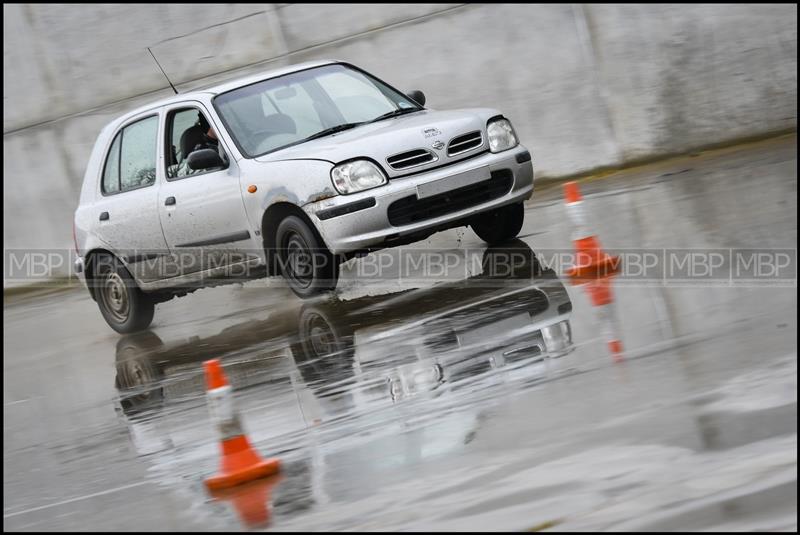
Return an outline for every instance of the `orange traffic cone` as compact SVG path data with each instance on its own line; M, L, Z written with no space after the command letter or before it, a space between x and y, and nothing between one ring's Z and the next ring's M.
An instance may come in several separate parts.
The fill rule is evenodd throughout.
M573 241L576 253L576 264L567 269L566 273L575 284L618 272L619 267L619 258L607 254L603 252L598 239L588 227L583 206L583 200L577 181L565 183L564 188L567 212L573 224Z
M597 238L588 227L583 209L583 199L577 182L567 182L564 187L567 212L574 226L573 241L576 253L576 264L566 269L566 275L570 277L572 283L583 286L597 312L602 333L612 357L617 361L621 360L623 349L620 333L621 332L611 289L611 280L620 270L620 257L608 255L603 251Z
M219 472L213 476L206 478L205 483L209 490L225 489L255 479L271 475L278 471L280 463L276 458L264 459L254 450L242 429L239 417L234 405L231 388L218 359L212 359L204 363L207 386L207 396L212 419L216 421L221 435L221 460Z

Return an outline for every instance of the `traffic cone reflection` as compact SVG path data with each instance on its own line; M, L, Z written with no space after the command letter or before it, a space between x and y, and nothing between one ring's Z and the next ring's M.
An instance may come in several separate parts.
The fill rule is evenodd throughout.
M608 350L616 362L622 359L623 347L621 337L621 330L611 287L612 274L582 283L584 289L588 295L596 312L596 317L601 334L606 341Z
M588 226L584 209L583 200L578 183L573 181L564 184L565 204L567 212L573 226L573 242L576 255L576 263L565 270L572 284L583 286L595 309L600 329L612 357L617 361L622 359L623 347L618 315L616 309L611 285L613 277L619 273L621 265L620 257L609 255L603 251L598 238Z
M234 404L232 389L227 380L219 360L213 359L204 363L207 386L207 398L212 419L217 423L221 440L221 461L218 473L205 479L205 484L210 491L232 487L256 479L271 475L279 471L280 461L274 458L263 459L251 445L241 426L239 416Z
M233 488L213 491L212 496L217 500L229 503L233 506L242 524L248 528L256 528L265 526L269 523L271 516L271 493L283 478L279 473L272 476L249 482Z

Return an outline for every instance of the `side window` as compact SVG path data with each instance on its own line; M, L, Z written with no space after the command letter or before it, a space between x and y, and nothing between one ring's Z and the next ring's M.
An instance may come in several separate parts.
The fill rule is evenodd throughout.
M119 176L119 149L121 142L122 133L120 131L115 138L107 157L104 169L103 180L103 193L116 193L120 191Z
M156 150L158 123L158 116L152 116L126 126L117 134L107 156L103 174L102 191L107 195L154 184L156 176Z
M166 139L166 173L168 180L227 168L228 157L218 140L216 133L203 113L198 108L185 108L170 112L167 118ZM217 152L224 165L210 167L202 169L190 169L187 160L189 155L193 152L202 149L211 149Z
M153 116L126 127L123 132L120 160L120 177L121 187L123 191L155 183L156 173L156 163L158 120L158 116Z

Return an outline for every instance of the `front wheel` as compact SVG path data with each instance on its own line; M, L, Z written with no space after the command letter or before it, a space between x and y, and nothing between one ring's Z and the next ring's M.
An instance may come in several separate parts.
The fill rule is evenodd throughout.
M120 404L125 415L132 416L146 409L160 407L164 397L164 390L161 382L163 378L163 371L156 362L157 353L164 345L161 339L151 331L142 332L121 337L116 346L116 368L117 372L115 385L119 393Z
M524 218L524 206L522 202L506 206L483 214L476 217L471 224L471 228L482 240L490 245L499 244L510 240L516 237L519 233L522 227Z
M296 216L287 216L279 225L276 232L277 255L280 263L280 271L291 289L298 297L308 298L318 294L333 290L337 285L339 273L339 263L336 258L327 248L315 232L300 218Z
M122 334L132 333L146 329L152 321L154 314L154 302L148 295L141 291L130 273L118 259L109 255L101 255L94 260L93 279L95 297L102 315L111 328Z

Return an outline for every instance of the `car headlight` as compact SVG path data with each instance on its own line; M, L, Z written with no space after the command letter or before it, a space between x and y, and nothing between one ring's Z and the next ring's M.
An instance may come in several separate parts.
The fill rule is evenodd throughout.
M335 187L341 194L348 194L358 192L382 185L387 182L387 178L377 166L368 160L355 160L335 166L330 173Z
M516 146L518 142L515 132L509 120L502 118L490 121L487 126L487 131L489 142L489 146L492 153L495 153L510 149Z

